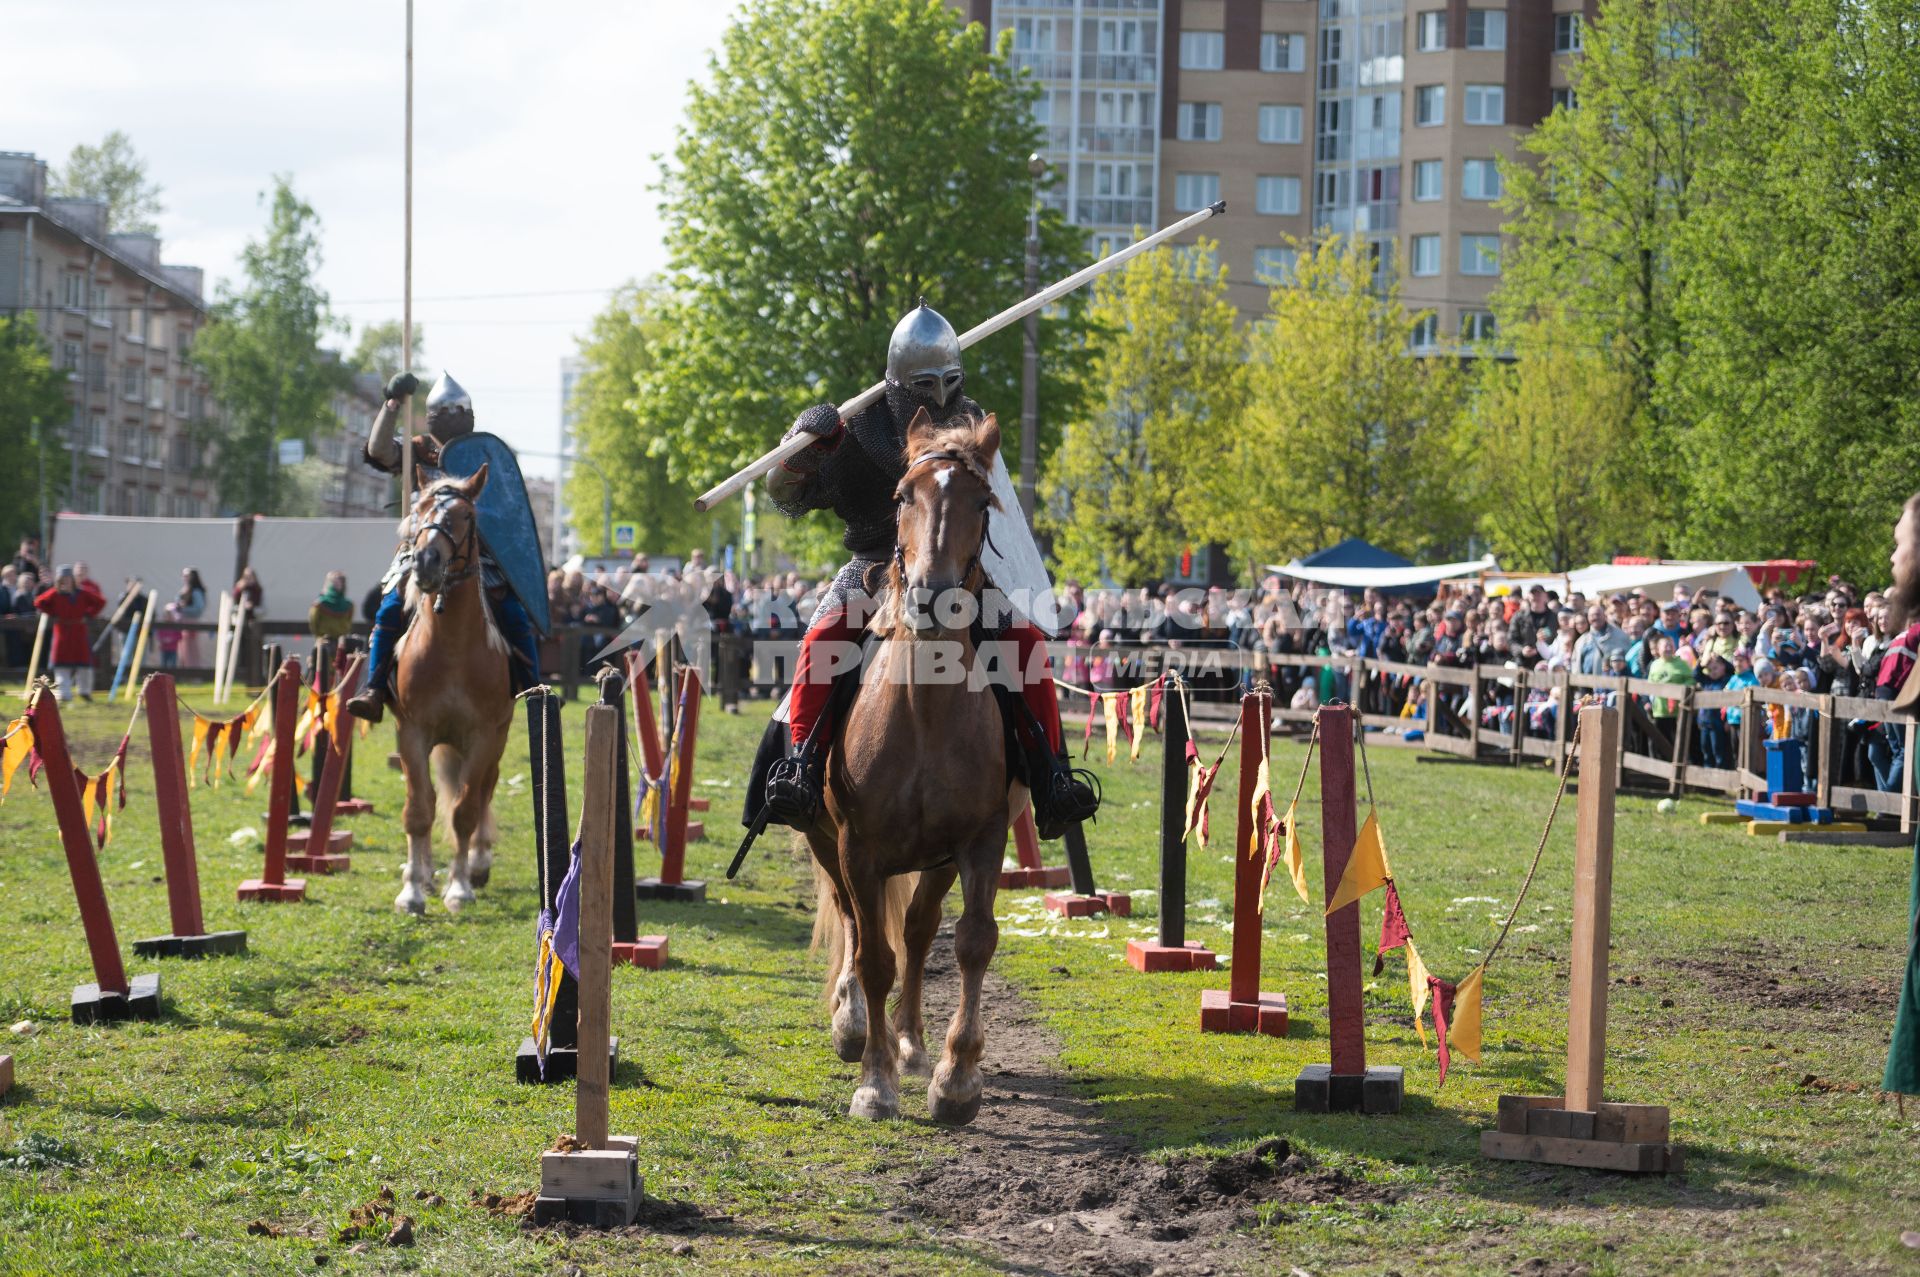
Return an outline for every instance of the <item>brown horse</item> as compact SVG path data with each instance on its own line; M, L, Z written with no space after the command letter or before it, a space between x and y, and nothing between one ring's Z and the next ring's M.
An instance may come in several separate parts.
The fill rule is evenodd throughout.
M471 478L444 478L422 488L401 536L411 538L414 566L406 588L413 618L398 647L393 699L398 748L408 788L404 822L408 838L408 859L395 908L421 915L433 880L431 833L437 800L445 806L454 849L442 902L456 914L489 879L495 833L491 803L512 719L508 647L495 625L482 589L478 527L474 503L488 480L485 464Z
M1002 715L990 687L964 676L981 660L965 629L941 629L941 611L926 605L945 591L963 589L977 597L985 581L979 558L994 501L988 478L1001 437L995 420L934 429L922 412L908 429L908 470L898 486L898 542L886 600L872 628L886 640L877 644L830 755L823 813L806 835L823 877L818 931L829 941L834 1044L842 1059L862 1064L850 1114L875 1120L899 1115L899 1071L923 1072L927 1065L921 1007L924 964L941 920L944 899L957 876L963 900L953 944L962 980L960 1000L927 1091L930 1115L941 1123L964 1124L976 1116L982 1092L981 983L999 938L993 907L1010 820L1027 798L1019 785L1010 800ZM900 994L890 1032L884 1003L900 966Z

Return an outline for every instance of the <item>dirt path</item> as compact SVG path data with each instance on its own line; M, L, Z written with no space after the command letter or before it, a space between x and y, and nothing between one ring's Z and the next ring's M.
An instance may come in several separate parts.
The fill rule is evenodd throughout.
M1301 1203L1384 1196L1378 1190L1338 1172L1310 1166L1281 1139L1269 1139L1248 1152L1219 1158L1181 1157L1165 1161L1143 1159L1131 1142L1103 1127L1097 1107L1081 1098L1057 1064L1059 1044L1008 983L990 971L987 979L988 1035L986 1097L976 1122L947 1136L952 1149L933 1169L911 1172L898 1182L902 1204L888 1214L894 1221L915 1221L940 1235L990 1246L1011 1272L1151 1276L1270 1270L1275 1262L1265 1242L1243 1230L1263 1202ZM927 1010L931 1054L957 999L957 978L948 935L943 933L928 961Z

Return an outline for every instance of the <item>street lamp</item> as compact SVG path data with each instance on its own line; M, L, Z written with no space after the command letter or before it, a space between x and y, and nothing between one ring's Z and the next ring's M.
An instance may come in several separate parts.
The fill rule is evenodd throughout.
M1023 323L1023 355L1019 500L1023 515L1030 525L1034 517L1037 470L1037 438L1038 314L1027 315ZM1032 186L1025 254L1024 296L1030 298L1037 292L1040 246L1038 229L1039 185L1049 169L1048 161L1037 152L1030 155L1028 165Z

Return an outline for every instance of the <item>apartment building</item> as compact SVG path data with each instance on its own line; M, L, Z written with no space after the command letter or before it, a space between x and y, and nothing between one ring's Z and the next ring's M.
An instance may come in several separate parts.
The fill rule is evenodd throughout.
M1094 248L1129 241L1135 232L1225 198L1228 212L1206 224L1204 234L1219 243L1235 304L1250 318L1265 312L1271 283L1286 280L1300 243L1331 232L1363 237L1382 264L1400 263L1408 306L1435 312L1416 337L1416 349L1439 350L1492 333L1487 300L1499 280L1501 250L1498 157L1514 155L1518 141L1557 105L1573 105L1566 72L1598 0L949 0L996 36L1010 30L1014 63L1042 84L1036 114L1058 182L1042 198L1088 232Z
M322 487L322 509L317 512L336 517L398 517L392 478L367 465L362 454L383 401L383 380L377 372L355 373L335 395L331 406L340 428L317 438L313 455L328 471Z
M563 562L580 549L578 534L573 527L573 508L570 494L578 436L577 432L580 410L575 398L577 387L587 370L586 360L576 356L565 356L560 360L560 397L558 459L558 475L553 484L547 517L540 526L550 528L549 559L553 564Z
M32 313L58 367L66 371L73 416L61 432L66 447L72 507L83 512L129 515L195 517L217 513L212 481L202 473L202 447L195 427L214 412L205 378L187 359L195 335L208 320L201 269L164 263L157 236L108 232L103 202L49 197L47 164L29 153L0 152L0 314Z

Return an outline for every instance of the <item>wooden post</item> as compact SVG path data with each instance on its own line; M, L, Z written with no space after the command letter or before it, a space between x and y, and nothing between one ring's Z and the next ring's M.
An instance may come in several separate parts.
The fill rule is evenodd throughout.
M149 679L142 694L153 763L155 795L169 903L171 934L133 942L135 956L150 957L173 956L198 957L210 954L243 952L247 944L245 931L205 932L202 902L174 679L160 672Z
M1469 667L1468 699L1465 707L1469 716L1468 735L1470 746L1469 758L1477 761L1480 754L1482 711L1485 701L1484 689L1490 682L1478 666Z
M1555 713L1552 762L1556 770L1564 769L1567 761L1568 721L1572 713L1572 688L1567 671L1560 671L1555 678L1555 686L1560 694Z
M314 749L320 773L314 787L310 823L305 833L290 835L288 864L297 871L328 873L346 872L352 864L348 850L353 838L351 831L333 829L351 737L353 719L341 718L347 739L337 749L324 727L316 732ZM342 701L355 693L364 669L364 658L357 656L333 691Z
M157 606L157 588L149 592L147 604L140 628L128 677L125 700L131 701L141 680L141 672Z
M305 880L285 878L288 833L297 769L295 729L302 688L301 664L297 658L286 658L273 685L273 743L269 779L270 792L266 834L265 863L262 878L243 881L238 888L239 900L284 901L303 899L306 885Z
M232 599L229 591L218 594L216 630L212 662L211 696L214 704L221 703L227 648L231 637L230 628L232 617Z
M22 692L22 696L31 697L42 667L42 659L45 653L47 637L51 620L51 613L40 613L38 620L31 652L26 681Z
M689 665L674 671L662 709L672 714L665 738L673 752L672 788L656 800L656 810L663 810L660 841L661 869L659 876L640 879L635 888L638 897L696 903L705 901L706 881L684 879L685 845L704 832L704 824L688 819L695 801L691 793L695 764L700 703L702 690L699 672Z
M1159 915L1156 942L1129 940L1126 951L1128 963L1142 973L1217 969L1217 956L1198 941L1188 941L1185 932L1187 881L1187 848L1185 838L1185 810L1189 772L1187 753L1190 732L1179 674L1171 674L1163 703L1163 750L1160 807Z
M1582 712L1574 910L1572 925L1566 1108L1593 1112L1602 1100L1606 1021L1613 834L1615 757L1619 747L1619 716L1596 706Z
M1232 952L1229 990L1206 990L1202 992L1201 1025L1202 1031L1259 1032L1281 1037L1287 1033L1287 1005L1284 995L1260 991L1261 932L1259 895L1262 865L1258 857L1248 853L1257 827L1250 809L1258 768L1271 733L1271 691L1261 690L1242 698L1240 728L1240 769L1235 818L1236 835L1232 850L1235 871Z
M668 941L665 935L638 936L634 855L633 807L630 774L631 761L629 731L623 698L627 683L620 673L607 666L600 675L601 703L612 706L620 719L616 750L612 895L613 899L611 958L616 965L629 964L649 969L660 969L667 959Z
M1818 698L1818 716L1815 745L1816 755L1816 807L1831 808L1831 792L1837 768L1836 764L1839 736L1834 719L1834 696L1825 693Z
M1676 797L1682 794L1686 769L1688 765L1694 718L1691 688L1682 693L1677 708L1672 761L1672 774L1669 786L1669 794ZM1618 751L1618 742L1616 738L1616 755Z
M576 1099L576 1137L587 1149L605 1149L608 1135L610 1008L610 948L612 941L615 774L619 709L601 702L586 711L586 761L581 811L578 1018L579 1058Z
M1896 728L1904 732L1904 747L1902 767L1900 833L1912 832L1914 820L1914 777L1916 764L1920 759L1916 759L1916 747L1920 742L1920 724L1910 718L1904 725Z

